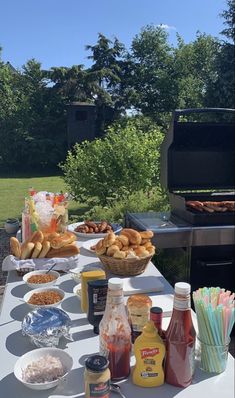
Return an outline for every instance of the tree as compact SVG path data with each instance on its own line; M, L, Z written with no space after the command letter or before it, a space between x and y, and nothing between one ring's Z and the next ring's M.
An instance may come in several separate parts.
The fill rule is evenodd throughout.
M211 36L198 32L197 35L196 40L188 44L185 44L182 38L178 35L178 45L175 50L175 62L174 64L178 88L177 101L177 107L182 108L192 108L208 106L213 106L213 103L209 103L209 99L207 97L208 88L215 83L217 77L216 64L216 58L219 48L219 42Z
M235 0L227 0L228 9L223 11L220 16L224 18L224 24L228 27L221 32L228 40L221 42L215 56L215 65L217 76L215 82L208 87L206 95L207 99L207 103L219 107L231 108L235 108L235 92L234 94L235 80L234 64L235 54L235 46L234 42L235 38Z
M116 38L112 41L105 37L103 34L99 33L97 43L93 46L87 44L86 49L91 51L92 55L88 56L88 58L93 60L93 64L87 72L97 81L97 85L95 95L95 103L97 107L97 120L98 130L104 131L106 120L113 121L113 119L118 117L124 108L120 89L120 85L122 80L122 62L125 51L123 44Z
M235 40L235 0L227 0L227 3L228 9L223 11L220 15L223 19L224 17L224 21L223 23L226 27L221 33L221 34L226 36L227 38L232 40L234 44Z
M132 42L131 51L131 59L133 68L131 72L132 80L134 107L139 110L145 115L150 116L154 116L159 122L161 119L160 114L163 112L168 112L174 109L176 104L176 86L174 66L174 60L173 49L167 42L168 36L164 29L160 27L146 26L139 35L135 36Z

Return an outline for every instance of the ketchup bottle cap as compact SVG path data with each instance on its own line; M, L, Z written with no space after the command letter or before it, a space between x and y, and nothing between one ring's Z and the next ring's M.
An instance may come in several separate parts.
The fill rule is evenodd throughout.
M118 278L110 278L108 284L109 289L114 290L119 290L123 288L123 283L122 279Z
M190 294L191 290L191 285L187 283L183 282L178 282L176 283L175 284L175 293L179 294L180 295L186 295Z

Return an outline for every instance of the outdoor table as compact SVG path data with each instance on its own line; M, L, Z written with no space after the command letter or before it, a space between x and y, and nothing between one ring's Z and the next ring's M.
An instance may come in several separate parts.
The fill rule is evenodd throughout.
M28 337L23 336L21 330L21 323L23 318L30 310L29 306L22 301L23 296L29 289L26 284L22 281L22 277L18 277L15 271L9 272L3 299L0 323L0 398L56 398L69 397L74 398L85 397L83 377L84 371L84 365L86 357L99 351L99 336L94 335L92 326L87 322L86 315L81 311L79 299L73 293L73 288L76 284L67 273L62 275L58 283L59 287L65 291L65 298L60 307L67 312L72 321L71 331L74 342L61 338L59 348L65 349L73 358L73 368L66 380L54 389L43 391L37 391L28 389L15 378L13 371L16 360L25 353L36 348L30 341ZM182 389L166 384L160 387L147 389L138 387L132 384L131 377L120 383L123 392L127 398L156 398L156 396L163 398L177 397L182 398L214 397L234 398L234 360L229 353L227 368L225 372L219 375L206 373L197 368L191 385L187 389ZM152 300L154 306L161 306L165 315L169 314L169 302L172 310L173 302L173 289L151 262L145 272L149 276L158 276L165 287L160 293L148 293ZM82 248L79 260L80 264L100 264L97 258ZM163 318L163 327L166 327L169 322L169 316ZM113 398L119 396L113 392L109 396ZM135 363L132 355L131 364Z

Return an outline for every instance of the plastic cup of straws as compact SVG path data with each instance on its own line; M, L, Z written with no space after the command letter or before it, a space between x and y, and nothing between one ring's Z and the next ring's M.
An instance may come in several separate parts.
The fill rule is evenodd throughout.
M230 339L227 344L223 345L212 345L204 342L197 336L198 342L197 359L199 363L199 368L205 372L214 373L218 374L224 372L226 368L227 362Z

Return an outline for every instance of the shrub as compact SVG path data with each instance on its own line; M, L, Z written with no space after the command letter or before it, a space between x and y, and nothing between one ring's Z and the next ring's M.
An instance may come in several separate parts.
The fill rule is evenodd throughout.
M125 198L121 198L114 201L107 206L96 205L88 211L81 217L81 222L84 218L86 219L99 220L106 220L110 222L123 223L125 216L126 212L136 212L159 211L165 211L169 210L168 202L166 196L161 192L157 189L155 189L148 194L142 191L139 191L131 194Z
M99 205L104 206L111 203L110 201L128 197L133 192L143 191L144 192L150 192L152 188L159 186L159 162L160 154L159 150L162 142L163 136L155 124L151 123L148 119L143 118L141 119L131 119L121 123L116 123L109 127L104 137L90 142L86 141L81 144L76 144L71 152L69 150L65 163L60 166L64 173L64 179L75 199L82 202L88 200ZM148 126L147 132L145 124Z

